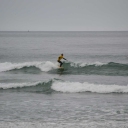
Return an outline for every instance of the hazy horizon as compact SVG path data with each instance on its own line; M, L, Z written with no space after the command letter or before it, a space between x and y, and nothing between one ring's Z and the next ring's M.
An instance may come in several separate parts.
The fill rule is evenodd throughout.
M128 31L128 18L127 14L128 10L128 0L75 0L77 1L71 0L53 0L55 1L49 0L17 0L1 0L0 3L0 31Z

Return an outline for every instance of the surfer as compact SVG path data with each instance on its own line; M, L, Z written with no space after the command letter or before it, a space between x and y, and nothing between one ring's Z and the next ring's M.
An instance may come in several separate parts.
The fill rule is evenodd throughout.
M63 63L60 61L61 59L68 60L64 58L63 54L61 54L58 58L58 60L56 60L60 63L60 67L61 67Z

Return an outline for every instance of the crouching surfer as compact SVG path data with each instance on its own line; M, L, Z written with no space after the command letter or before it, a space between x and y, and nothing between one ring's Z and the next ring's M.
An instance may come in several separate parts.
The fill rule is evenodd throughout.
M63 62L62 64L61 59L68 60L64 58L63 54L61 54L58 58L58 60L57 60L60 64L60 68L63 64Z

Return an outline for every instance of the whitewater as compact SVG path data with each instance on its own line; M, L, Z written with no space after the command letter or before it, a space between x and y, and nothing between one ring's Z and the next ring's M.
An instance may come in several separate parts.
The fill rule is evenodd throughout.
M40 69L41 71L45 71L46 72L53 69L57 69L59 65L57 62L53 62L55 63L48 61L44 62L30 62L18 63L14 63L8 62L0 63L0 68L1 66L0 71L0 72L12 70L19 69L26 67L28 67L28 68L33 66ZM83 67L87 65L94 65L98 66L103 65L103 63L97 62L96 62L92 64L81 63L79 64L75 63L77 64L73 63L70 63L70 66L75 67Z
M0 128L6 128L10 127L17 128L25 128L23 127L32 128L54 128L52 127L61 128L68 127L73 128L115 128L128 127L128 105L127 101L128 97L128 45L128 32L68 32L0 32ZM63 69L58 68L59 65L57 61L58 56L63 53L67 61L63 60Z
M92 63L80 62L82 63L75 62L77 63L71 62L64 62L65 67L64 65L65 71L62 73L71 74L87 74L110 75L111 75L128 76L128 71L127 73L128 65L128 64L110 62L108 63L96 62ZM33 69L35 72L39 70L43 72L50 72L57 73L54 71L58 70L59 72L58 66L59 68L59 64L56 62L46 61L44 62L31 62L15 63L8 62L0 63L0 72L12 71L20 69L23 71L24 71L24 68L27 72L28 71L31 69ZM112 73L111 71L112 69Z
M9 89L13 89L15 92L15 89L17 89L21 91L22 91L22 88L25 92L25 88L28 87L26 90L28 91L29 87L30 88L29 92L31 92L31 88L34 87L35 87L35 91L33 88L32 92L37 91L36 87L39 87L41 91L40 92L42 91L42 93L45 92L45 87L47 89L48 85L49 87L49 92L51 92L52 94L53 91L65 93L78 93L83 92L100 93L106 93L104 94L111 93L128 93L128 85L103 85L99 84L101 85L86 82L82 83L78 82L60 81L62 80L52 79L54 80L51 80L43 82L39 81L40 82L26 83L0 83L0 89L4 89L8 90ZM50 87L49 85L50 82ZM42 89L43 87L44 89Z

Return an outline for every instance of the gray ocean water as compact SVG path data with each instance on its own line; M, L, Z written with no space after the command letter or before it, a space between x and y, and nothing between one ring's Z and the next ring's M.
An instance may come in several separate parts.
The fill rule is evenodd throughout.
M73 128L128 128L128 32L0 32L0 128ZM67 61L63 60L63 65L64 69L58 69L58 65L57 58L62 52Z

